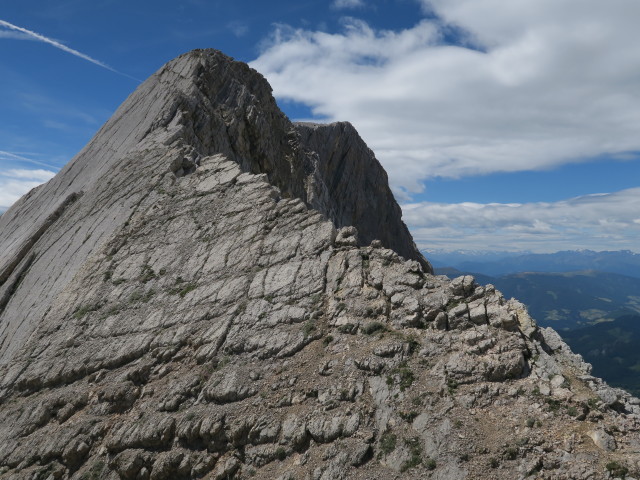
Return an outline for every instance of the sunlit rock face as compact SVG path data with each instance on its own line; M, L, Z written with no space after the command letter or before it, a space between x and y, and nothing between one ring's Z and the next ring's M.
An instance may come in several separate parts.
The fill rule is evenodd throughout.
M278 109L265 79L256 72L214 50L198 50L172 60L136 90L84 150L51 181L26 195L0 219L0 477L15 479L128 479L233 478L294 479L497 478L600 479L634 475L638 468L640 401L589 375L589 368L549 329L539 329L521 304L466 276L451 281L432 275L430 265L416 250L388 186L385 172L350 124L292 124Z

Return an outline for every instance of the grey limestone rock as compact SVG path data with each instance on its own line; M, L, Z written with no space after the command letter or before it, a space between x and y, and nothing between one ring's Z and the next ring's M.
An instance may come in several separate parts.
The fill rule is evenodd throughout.
M90 143L54 179L26 195L0 219L0 478L5 479L316 479L592 479L607 478L614 467L638 476L640 441L640 401L590 375L590 368L550 329L539 329L522 304L467 276L452 281L431 274L430 266L417 252L387 185L386 174L350 124L293 125L277 108L267 83L256 71L211 49L187 53L166 65L136 90Z

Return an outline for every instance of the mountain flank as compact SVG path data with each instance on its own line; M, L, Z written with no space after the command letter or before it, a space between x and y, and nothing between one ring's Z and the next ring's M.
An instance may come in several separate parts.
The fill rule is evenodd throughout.
M638 348L640 341L640 315L623 315L611 321L563 332L563 339L576 351L580 352L587 361L592 364L594 373L601 377L606 378L608 383L624 389L636 395L640 395L640 352Z
M539 328L520 302L506 299L494 287L478 285L472 276L435 277L402 222L383 169L350 124L292 124L278 109L263 76L215 50L196 50L169 62L132 94L94 138L53 180L26 195L0 218L0 440L0 478L15 479L356 479L580 479L629 478L640 473L640 400L590 375L590 368L550 329Z

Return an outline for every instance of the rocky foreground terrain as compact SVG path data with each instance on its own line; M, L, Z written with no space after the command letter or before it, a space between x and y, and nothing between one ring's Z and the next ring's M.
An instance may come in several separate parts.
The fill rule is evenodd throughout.
M163 67L131 96L84 150L51 181L28 194L0 219L0 478L23 479L370 479L596 479L640 477L640 401L590 375L590 367L572 353L553 330L538 328L521 304L465 275L452 281L436 275L415 248L377 160L349 124L292 124L277 108L265 80L258 73L212 49L187 53Z

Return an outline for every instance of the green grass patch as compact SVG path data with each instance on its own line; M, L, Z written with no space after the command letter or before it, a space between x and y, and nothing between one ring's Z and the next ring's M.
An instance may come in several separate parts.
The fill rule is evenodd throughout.
M415 379L415 375L414 374L406 362L402 362L397 368L393 369L387 377L386 381L387 385L392 386L396 384L398 385L401 391L404 391L412 385Z
M179 278L175 282L180 284L179 287L173 289L169 292L175 295L179 295L182 299L183 298L190 292L196 289L197 287L196 283L191 283L183 284L181 279L181 277L177 277ZM181 280L179 283L178 280L179 279Z
M412 423L415 418L419 415L418 412L414 411L411 411L407 412L399 412L399 416L405 421L408 423Z
M278 447L275 453L276 458L281 461L285 460L287 456L286 451L283 447Z
M383 332L387 330L387 328L385 324L378 322L372 322L365 325L365 326L361 328L362 333L366 334L367 335L371 335L377 332Z
M316 328L315 324L311 321L307 321L304 325L302 329L303 334L305 339L312 335Z
M410 439L404 439L405 444L408 448L410 453L410 458L403 463L401 467L401 472L403 473L412 468L416 467L422 463L422 448L419 440L417 437ZM433 467L429 469L431 470L435 468L435 461Z
M616 461L612 461L606 464L606 468L609 473L613 477L625 478L629 472L628 468Z
M357 325L356 325L352 323L349 323L338 326L337 329L339 333L348 334L353 334L355 333L357 329Z
M152 268L147 264L143 265L141 274L139 278L139 282L146 283L151 280L156 278L157 276Z
M80 306L74 311L73 316L74 318L79 319L90 313L98 310L102 307L102 303L98 302L97 303L84 305Z
M384 432L380 438L379 447L382 455L388 455L396 449L397 443L397 436L391 432Z

